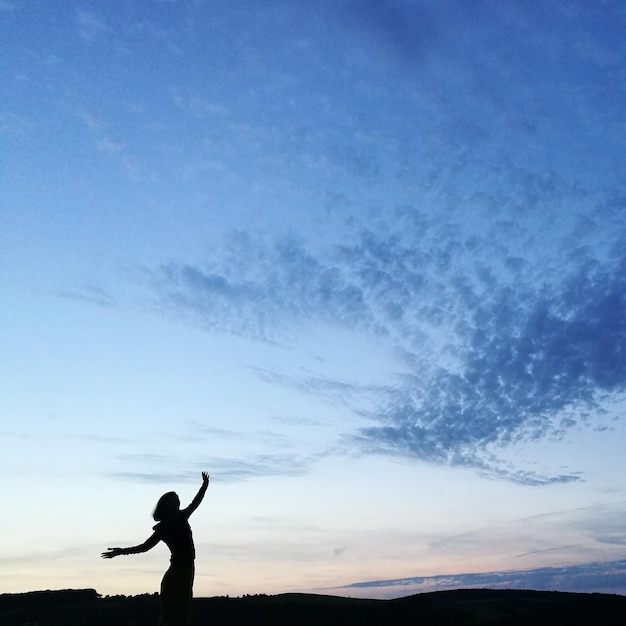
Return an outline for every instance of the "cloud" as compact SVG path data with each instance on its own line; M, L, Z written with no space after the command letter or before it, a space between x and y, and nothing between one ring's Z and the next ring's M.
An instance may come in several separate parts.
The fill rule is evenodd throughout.
M289 320L317 319L321 316L329 320L340 319L347 323L369 315L358 287L346 281L337 268L327 264L307 251L300 241L288 238L268 245L259 240L255 241L246 233L238 233L229 240L228 267L205 269L186 264L172 263L162 266L154 276L154 282L161 295L161 307L179 314L184 312L212 330L225 331L270 341L289 325Z
M110 307L115 306L120 303L115 296L99 285L92 282L86 282L67 288L58 289L56 293L59 297L66 298L74 300L87 302L105 307Z
M91 557L94 553L94 544L84 544L80 546L71 546L62 548L55 550L43 550L36 549L30 552L18 554L11 556L4 556L0 558L0 564L5 565L14 570L18 565L30 564L34 564L41 567L44 563L48 564L52 561L64 560L64 561L86 556Z
M623 529L624 500L600 505L579 507L510 519L503 523L492 524L454 535L436 536L428 540L428 548L437 560L439 554L454 554L462 558L487 557L486 544L494 553L507 554L510 562L528 563L534 566L545 564L600 561L626 557L626 553L615 540ZM550 562L542 556L549 555Z
M112 137L105 136L97 142L97 147L103 151L110 154L115 154L122 151L126 148L126 144L121 140L112 138Z
M366 438L429 459L445 461L456 455L462 460L471 460L476 450L490 443L510 444L523 439L536 439L561 432L579 421L577 410L597 408L606 395L623 392L626 382L626 278L626 259L622 259L610 266L583 268L558 289L546 294L502 288L492 301L475 308L460 372L441 370L435 375L428 389L416 397L412 388L399 389L385 416L385 425L366 429L362 433Z
M473 573L454 575L446 575L360 582L336 589L348 593L361 591L379 597L397 597L415 593L464 588L524 589L565 591L574 592L595 592L626 593L626 560L598 562L562 567L551 567L522 570L498 571L483 573Z
M600 419L603 408L626 389L626 258L618 247L624 223L613 219L612 232L600 226L592 208L568 224L550 224L552 217L544 214L544 203L553 201L557 190L561 201L572 200L575 193L557 181L515 171L522 195L539 194L532 211L506 220L507 205L477 227L458 218L403 206L395 211L396 221L354 225L340 241L321 248L303 238L286 237L271 239L239 231L228 240L224 256L217 255L207 268L177 262L164 265L152 274L162 310L190 318L211 331L228 332L270 342L290 341L308 324L329 323L373 335L396 351L407 370L392 383L356 385L318 375L260 371L264 378L342 400L371 422L352 436L352 443L371 453L400 454L436 463L470 466L496 477L535 485L581 480L577 472L548 475L504 466L497 458L498 450L521 442L562 437L569 429ZM596 244L582 247L575 237L585 223Z
M198 457L191 465L199 469L180 471L172 468L183 465L183 462L171 457L149 454L145 455L137 454L126 455L118 457L125 465L138 466L137 470L129 469L109 473L112 477L126 481L159 484L171 484L197 481L200 470L210 468L212 479L222 482L237 482L259 477L276 476L298 476L304 474L310 466L318 457L285 453L283 454L251 454L243 458L206 456ZM185 459L184 466L190 466L189 460ZM149 466L149 470L140 469L144 466Z
M93 43L103 38L108 29L106 22L103 17L92 11L84 10L78 10L76 14L76 24L80 37L87 43Z
M359 450L474 468L491 476L535 485L582 480L576 469L550 472L506 465L500 458L505 447L562 436L577 427L605 427L603 414L626 385L624 293L624 194L611 170L594 180L593 170L616 160L591 131L606 127L588 113L612 89L610 43L586 30L591 10L578 3L575 10L498 10L485 22L481 7L450 1L443 10L388 0L384 2L343 3L336 9L354 37L372 40L349 62L342 57L340 65L367 87L360 103L335 101L327 116L312 119L296 144L272 139L272 147L290 145L288 175L296 177L329 201L307 224L325 222L317 231L294 236L236 231L203 265L177 260L153 269L151 277L159 311L209 330L292 347L309 328L326 324L383 341L403 364L392 380L350 384L327 375L308 372L260 372L268 380L340 400L363 418L360 430L346 432L345 442ZM225 104L181 92L172 94L179 107L196 118L237 117ZM371 41L381 42L400 57L422 61L419 74L400 80L394 64L383 62L393 78L380 76L378 48L373 54ZM571 154L592 151L589 168L572 165ZM579 40L595 57L590 65L580 57ZM573 145L572 126L586 129L580 144ZM398 101L410 111L393 116ZM327 170L309 164L333 164ZM611 123L621 117L611 110Z

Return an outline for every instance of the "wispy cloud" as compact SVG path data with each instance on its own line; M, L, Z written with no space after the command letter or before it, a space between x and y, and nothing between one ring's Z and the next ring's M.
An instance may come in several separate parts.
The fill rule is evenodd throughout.
M96 304L100 306L109 307L116 305L118 302L116 297L101 286L91 282L84 283L71 286L72 287L57 290L57 295L63 298L67 298L75 300L88 302L92 304Z
M236 482L253 478L272 476L297 476L305 473L318 456L307 456L285 453L283 454L251 454L243 458L207 456L196 456L195 462L152 454L132 454L119 457L125 467L137 468L111 472L111 476L117 479L146 483L165 484L196 482L200 471L209 468L214 479L220 482ZM179 470L174 468L183 466L188 467L192 466L199 469Z
M369 597L397 597L416 593L465 588L524 589L565 591L576 592L604 592L626 594L626 560L613 561L589 563L564 567L550 567L525 570L513 570L426 577L413 577L400 579L371 581L355 583L333 590L351 594L367 593Z
M108 30L107 24L102 16L93 11L83 10L78 10L76 14L76 25L81 39L88 43L93 43L103 38Z

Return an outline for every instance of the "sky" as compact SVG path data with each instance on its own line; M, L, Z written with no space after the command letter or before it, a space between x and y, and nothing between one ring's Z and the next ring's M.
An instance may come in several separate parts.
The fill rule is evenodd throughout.
M0 0L0 446L0 592L89 587L105 594L153 593L169 563L167 548L104 562L99 556L106 547L138 545L152 533L152 510L161 493L175 490L185 505L198 491L203 469L212 475L205 501L191 519L197 549L195 596L304 592L384 598L455 587L509 587L626 593L626 421L626 42L626 5L618 0L317 0L179 0L140 2Z

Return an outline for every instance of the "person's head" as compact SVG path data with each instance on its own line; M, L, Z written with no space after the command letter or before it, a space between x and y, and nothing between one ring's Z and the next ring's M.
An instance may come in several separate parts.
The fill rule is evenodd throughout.
M172 517L179 512L180 502L178 495L174 492L169 492L161 496L154 510L153 515L154 520L158 522Z

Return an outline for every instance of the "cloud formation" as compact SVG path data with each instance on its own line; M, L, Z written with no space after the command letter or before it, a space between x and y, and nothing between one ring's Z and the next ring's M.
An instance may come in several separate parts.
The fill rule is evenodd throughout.
M154 273L162 306L214 331L225 331L268 341L278 341L309 324L327 322L366 332L384 340L401 356L408 370L393 385L363 386L360 391L376 398L376 408L368 413L376 424L361 429L353 439L371 452L402 454L437 463L467 465L529 484L578 480L576 473L544 476L502 469L493 456L496 447L562 434L588 419L591 411L599 411L606 400L623 392L626 384L626 260L618 245L624 226L604 237L593 252L573 240L584 218L543 240L540 220L543 201L532 217L506 221L497 216L481 225L487 235L472 233L473 223L441 217L408 207L397 209L395 227L382 223L378 229L363 225L327 249L316 252L315 243L293 238L267 239L240 232L230 238L224 258L217 258L206 268L171 262ZM356 393L343 382L310 378L298 382L312 392ZM530 194L538 179L528 178L525 193ZM523 250L523 242L535 238L533 246Z
M394 449L402 448L420 458L481 465L476 456L486 444L510 444L523 439L538 439L550 434L557 434L576 424L581 418L581 413L599 409L606 396L623 392L626 381L626 315L625 258L607 267L583 267L556 292L535 294L524 289L502 288L491 303L476 306L473 313L473 323L465 338L465 347L460 372L442 369L435 375L428 389L416 398L412 388L401 388L385 412L385 425L365 429L362 436ZM577 480L575 475L551 476L550 481ZM524 482L543 481L524 474L518 477Z
M314 459L293 454L252 454L242 458L207 456L197 456L193 466L198 470L178 470L172 468L190 464L188 460L184 462L177 458L152 455L131 454L118 457L126 463L130 462L138 469L110 472L112 477L133 482L164 484L196 482L199 471L207 467L223 482L236 482L256 477L279 476L296 476L304 473Z
M356 583L340 588L346 593L364 591L377 597L396 597L415 593L463 588L530 589L547 591L625 593L626 559L606 562L597 562L564 567L550 567L525 570L518 570L425 577L414 577L401 579L372 581Z
M346 433L346 441L370 453L402 455L440 464L462 465L528 484L581 480L576 471L545 475L503 465L498 458L503 447L562 435L580 425L603 426L602 414L626 388L624 281L625 195L616 173L624 151L607 128L621 128L624 109L608 108L599 122L598 103L618 100L612 75L621 57L614 49L617 33L608 23L623 18L621 10L596 11L581 3L544 10L504 6L485 19L481 7L451 0L440 7L389 1L322 5L321 20L331 11L341 19L322 31L330 44L317 51L312 69L338 63L342 85L329 86L333 73L313 74L321 93L295 90L284 133L258 119L242 120L231 109L228 127L257 136L232 135L245 150L259 149L272 165L263 187L308 188L306 224L281 234L273 222L265 235L245 228L231 235L204 265L176 260L153 270L152 277L161 310L210 330L269 342L297 344L299 334L320 323L375 337L398 355L405 369L391 382L369 381L347 388L345 380L279 373L275 377L315 393L349 394L348 404L370 420L357 432ZM221 113L212 106L193 106L181 95L177 104L198 119ZM312 49L321 32L312 27L299 43ZM267 78L279 93L292 73ZM342 99L347 84L359 92L359 98ZM347 55L345 36L362 42ZM278 38L283 50L295 50L293 41ZM589 26L600 19L603 37ZM390 52L379 66L381 44ZM310 108L305 100L326 104ZM264 110L275 111L273 98Z

